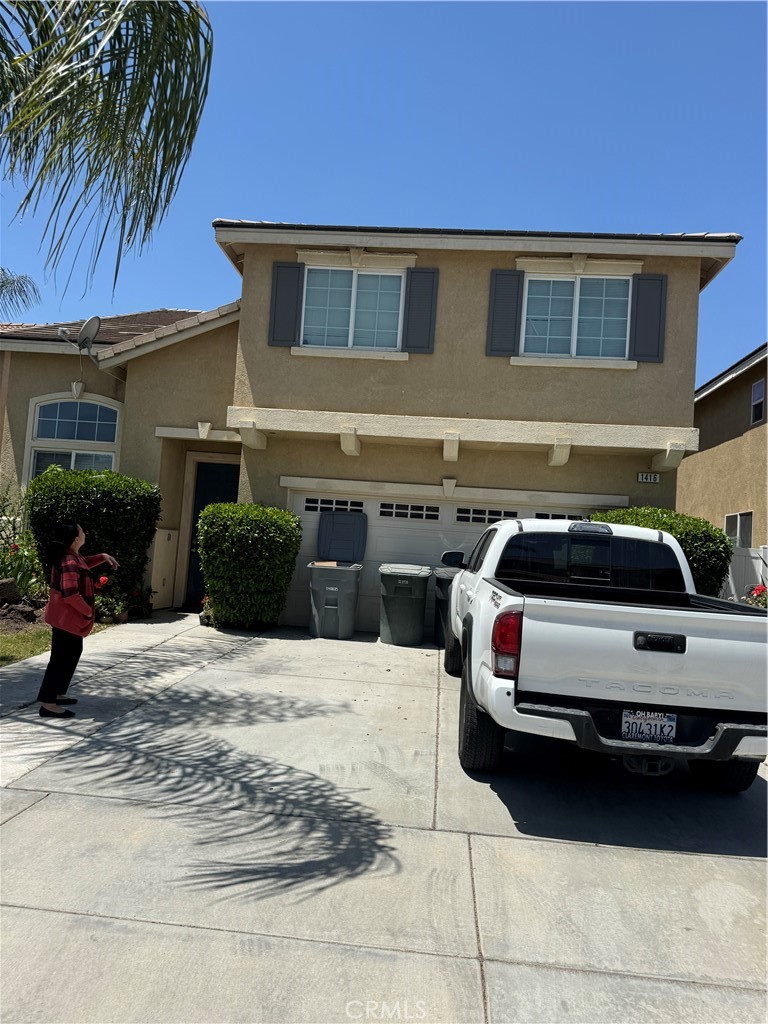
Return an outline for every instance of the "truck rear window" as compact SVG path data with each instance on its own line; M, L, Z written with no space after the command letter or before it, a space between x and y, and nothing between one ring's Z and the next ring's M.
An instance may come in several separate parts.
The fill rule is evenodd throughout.
M497 566L496 575L500 580L527 580L678 592L685 592L685 583L674 551L663 543L609 536L563 534L559 533L523 533L515 536L508 541Z

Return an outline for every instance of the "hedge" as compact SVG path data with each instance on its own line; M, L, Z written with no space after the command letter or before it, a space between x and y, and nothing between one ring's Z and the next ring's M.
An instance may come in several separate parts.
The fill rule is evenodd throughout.
M685 515L669 509L647 506L612 510L608 512L596 512L590 517L593 521L640 526L667 532L679 542L689 564L697 592L705 595L719 596L727 576L732 554L732 543L724 532L706 520Z
M301 541L301 523L299 517L285 510L256 504L236 503L220 503L207 506L200 514L197 530L198 546L209 609L215 626L253 629L275 623L283 609Z
M58 467L51 467L29 483L24 500L26 515L48 575L50 568L46 562L46 553L56 524L64 520L80 523L87 537L83 550L86 555L105 552L114 556L120 564L119 570L99 569L110 580L103 594L143 614L150 595L142 584L161 507L161 497L158 487L145 481L110 471L62 470Z

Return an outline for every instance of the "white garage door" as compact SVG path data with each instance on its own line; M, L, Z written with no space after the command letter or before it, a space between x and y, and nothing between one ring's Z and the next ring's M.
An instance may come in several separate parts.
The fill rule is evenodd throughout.
M291 509L301 517L303 530L302 544L282 621L294 625L307 625L310 612L308 563L315 558L320 513L327 510L365 512L368 518L368 535L361 576L356 628L362 631L379 632L380 565L387 563L408 563L439 567L442 552L461 548L468 555L487 524L505 518L527 517L580 519L585 510L571 509L546 510L519 506L514 508L497 505L472 505L444 499L434 502L408 498L346 497L304 492L292 492ZM426 613L427 637L431 635L434 610L434 582L430 580Z

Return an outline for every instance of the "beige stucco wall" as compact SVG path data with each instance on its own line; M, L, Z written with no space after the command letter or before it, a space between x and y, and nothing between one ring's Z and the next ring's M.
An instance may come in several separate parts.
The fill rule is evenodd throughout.
M751 415L752 385L761 379L765 380L768 366L768 360L764 359L749 370L702 398L695 404L694 421L695 425L700 431L699 451L703 451L736 437L751 429Z
M77 356L8 352L4 356L10 361L0 456L0 491L8 484L13 485L21 482L27 434L30 400L46 394L70 391L71 382L80 378L80 361ZM125 386L122 381L97 369L88 359L82 359L82 377L86 385L81 398L103 396L120 402L124 402ZM113 368L111 372L119 377L124 375L124 371Z
M677 472L677 510L706 519L722 529L726 514L753 512L753 530L752 547L768 544L766 479L768 426L764 423L705 451L701 451L685 458Z
M226 430L226 414L233 392L236 360L238 327L235 323L139 357L127 363L126 401L121 468L123 472L159 483L163 497L162 525L171 529L178 526L185 456L188 446L186 442L155 437L156 426L191 428L197 429L197 421L210 422L213 430ZM238 451L238 445L194 441L191 446L200 451Z
M296 249L290 246L246 246L241 321L241 341L235 385L235 405L444 416L489 417L525 420L551 419L586 422L692 426L699 283L699 258L645 258L642 272L668 274L665 360L662 364L640 364L635 371L511 365L507 358L485 356L485 344L491 269L514 268L517 254L418 251L416 266L440 268L434 355L411 355L407 362L292 356L289 349L267 346L272 270L274 260L296 261Z
M443 462L441 449L412 446L363 445L360 457L349 457L339 450L337 443L324 441L304 441L270 438L267 450L260 451L244 448L239 499L286 507L286 491L279 483L280 475L330 479L348 479L403 483L442 485L443 478L456 479L458 487L553 491L628 495L632 504L651 504L674 508L674 473L663 474L659 485L637 484L637 474L647 470L647 456L606 456L574 454L564 467L548 467L545 452L527 452L465 451L456 464Z

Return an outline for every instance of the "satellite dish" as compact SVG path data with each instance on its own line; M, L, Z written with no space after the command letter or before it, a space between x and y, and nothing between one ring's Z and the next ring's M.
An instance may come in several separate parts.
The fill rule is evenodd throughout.
M77 345L80 350L85 349L90 356L91 350L91 346L99 331L101 323L100 317L96 316L91 316L83 325L78 334L77 341Z

